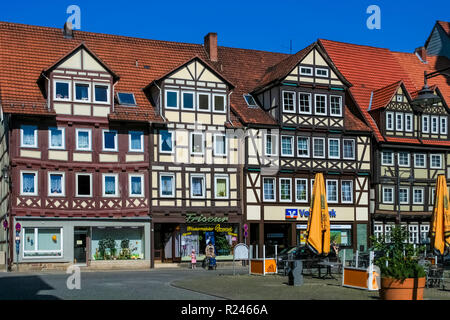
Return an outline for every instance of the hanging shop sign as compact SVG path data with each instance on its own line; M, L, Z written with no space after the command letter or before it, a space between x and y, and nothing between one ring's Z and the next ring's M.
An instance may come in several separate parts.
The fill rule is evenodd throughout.
M186 223L219 223L228 222L228 217L206 217L202 214L198 215L194 213L195 214L188 214L190 213L186 214Z
M188 232L197 231L211 232L213 231L223 233L227 232L228 233L232 233L233 231L232 227L228 227L224 228L220 226L220 224L215 225L217 226L187 226L187 230Z

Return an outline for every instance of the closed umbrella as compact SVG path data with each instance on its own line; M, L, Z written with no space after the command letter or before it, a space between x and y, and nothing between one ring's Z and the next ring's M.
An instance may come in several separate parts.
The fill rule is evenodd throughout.
M447 187L445 175L439 175L437 179L435 193L435 202L431 220L430 236L431 240L431 245L434 250L442 255L447 254L450 246L450 216L449 199L449 195Z
M328 206L327 203L324 179L322 173L316 173L311 200L310 211L306 234L306 243L311 250L316 254L321 255L328 255L330 248L330 226Z

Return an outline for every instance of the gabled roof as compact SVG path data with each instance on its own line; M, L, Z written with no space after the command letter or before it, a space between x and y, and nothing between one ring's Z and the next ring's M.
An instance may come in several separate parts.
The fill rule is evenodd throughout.
M393 83L384 87L379 89L372 92L372 99L368 111L373 111L378 109L385 108L389 102L390 102L400 86L404 86L402 80ZM406 90L404 90L405 95L406 94L408 99L410 100L410 96Z
M442 21L437 20L430 34L425 42L425 45L423 46L427 47L431 37L435 28L441 28L446 35L450 38L450 22Z

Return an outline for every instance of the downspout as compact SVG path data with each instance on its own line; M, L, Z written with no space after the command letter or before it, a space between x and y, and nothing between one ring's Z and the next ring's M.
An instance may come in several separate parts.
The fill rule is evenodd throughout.
M47 78L47 84L48 82L47 89L47 108L49 112L50 110L50 79L46 76L45 75L43 71L41 74L46 80Z
M164 122L168 121L166 119L162 114L162 106L161 101L162 93L162 89L158 86L156 82L155 81L155 86L158 88L160 93L159 94L159 112L161 117L163 118Z
M230 91L228 95L228 109L227 114L228 122L230 123L233 128L235 126L232 124L231 117L231 95L233 92L234 91Z

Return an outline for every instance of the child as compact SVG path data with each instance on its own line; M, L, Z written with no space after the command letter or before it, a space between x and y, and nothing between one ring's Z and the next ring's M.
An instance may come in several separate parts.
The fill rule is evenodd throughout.
M196 256L195 249L192 249L191 258L191 267L192 269L196 269Z

